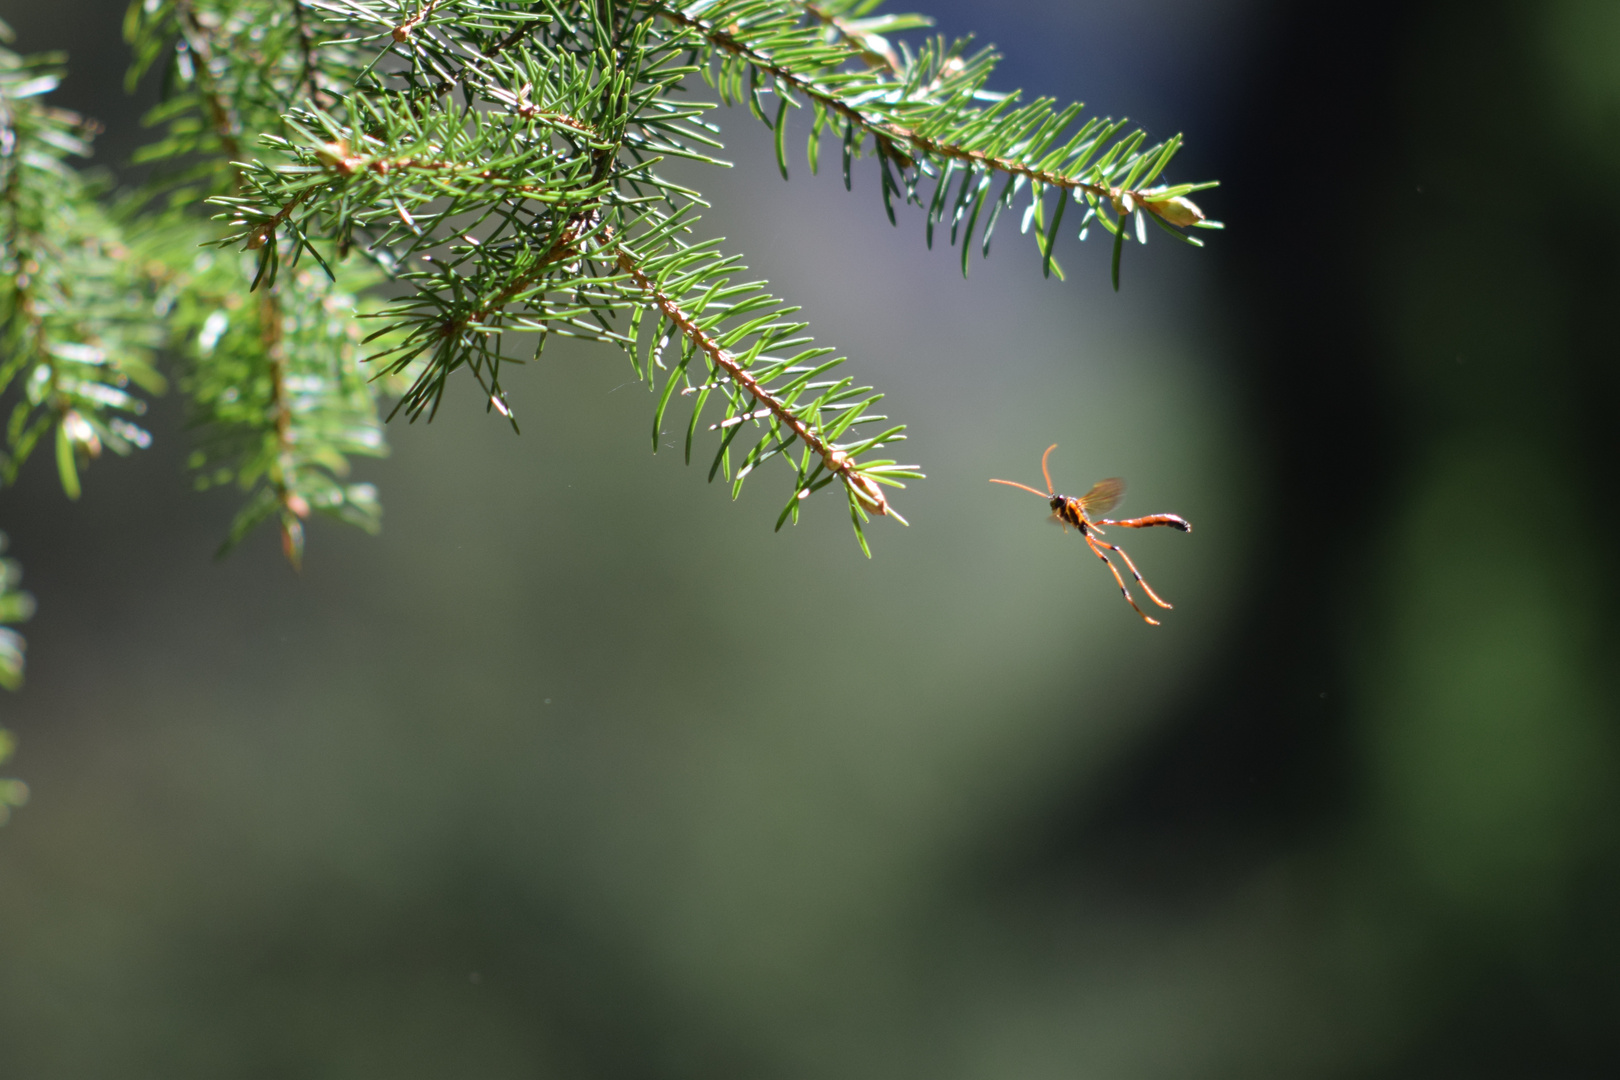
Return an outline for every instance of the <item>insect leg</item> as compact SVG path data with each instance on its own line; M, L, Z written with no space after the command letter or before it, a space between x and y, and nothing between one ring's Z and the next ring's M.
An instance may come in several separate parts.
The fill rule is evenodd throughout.
M1140 584L1149 597L1162 608L1170 609L1174 606L1159 597L1141 575L1128 555L1121 547L1099 540L1096 543L1117 553L1124 561L1138 584Z
M1115 578L1127 603L1150 625L1160 625L1159 621L1152 618L1142 611L1130 594L1118 570L1102 551L1099 547L1099 542L1086 534L1085 540L1094 552L1108 567ZM1105 546L1118 551L1113 545L1103 544ZM1139 582L1141 581L1140 575L1136 575Z

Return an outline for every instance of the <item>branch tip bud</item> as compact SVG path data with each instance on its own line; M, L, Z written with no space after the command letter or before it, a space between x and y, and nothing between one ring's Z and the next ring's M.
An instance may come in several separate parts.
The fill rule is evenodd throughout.
M888 516L890 512L886 499L877 483L864 475L854 474L848 476L848 481L858 500L869 510L879 515Z
M1189 227L1205 220L1206 216L1202 210L1189 199L1183 196L1177 196L1167 199L1143 199L1143 205L1158 218L1171 225L1181 227Z

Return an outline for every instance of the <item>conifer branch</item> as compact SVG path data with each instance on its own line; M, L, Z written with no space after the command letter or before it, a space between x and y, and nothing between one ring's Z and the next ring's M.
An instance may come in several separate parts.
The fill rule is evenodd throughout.
M362 272L346 271L334 288L301 274L291 283L276 280L276 219L245 245L264 257L249 263L248 278L238 281L239 261L230 258L197 268L171 266L170 288L187 300L179 306L192 317L173 320L190 371L182 382L190 397L201 446L191 459L201 488L233 482L249 494L221 550L227 550L267 517L277 519L284 552L295 567L302 561L304 522L315 508L374 531L379 517L374 489L343 483L351 453L373 456L386 451L375 417L375 395L358 373L357 328L333 302L353 306L352 291L377 279ZM203 161L164 181L171 203L241 194L248 154L242 133L282 131L282 115L298 97L331 103L321 57L334 56L340 66L354 59L352 51L325 49L301 2L222 3L217 0L162 0L132 9L129 36L137 51L137 72L157 55L157 43L173 34L178 58L176 106L192 103L203 124L191 124L169 104L160 105L153 117L170 121L171 137L146 151L146 161ZM243 305L237 295L270 275L253 305ZM173 220L171 226L200 243L210 238ZM283 209L282 219L296 211L301 197Z
M283 552L295 569L301 565L304 540L303 521L310 512L309 502L289 481L296 476L290 396L287 386L289 365L285 349L281 300L273 282L260 295L256 309L259 337L268 383L269 430L275 449L266 475L277 506ZM214 69L216 52L213 30L204 24L191 0L179 0L175 13L186 43L201 62L198 84L215 135L227 158L224 164L231 193L241 191L242 152L238 121L222 98ZM302 79L307 85L314 86L313 52L301 14L302 6L295 2L293 8L303 67ZM251 501L243 513L250 519L259 516L259 509ZM242 533L233 526L231 544ZM273 234L273 223L266 231Z
M149 355L166 345L176 356L198 443L190 459L198 487L236 485L246 494L224 546L275 518L289 559L301 560L305 520L317 509L374 530L380 513L371 487L347 482L352 457L385 453L378 397L398 394L393 411L431 420L465 367L486 407L517 426L508 366L537 358L553 333L620 347L653 395L653 450L674 407L688 408L685 453L711 439L710 480L724 476L735 499L761 463L780 456L794 474L777 526L796 519L808 495L835 483L843 489L861 548L869 514L900 519L886 491L921 473L878 455L905 435L876 410L883 396L839 371L843 363L731 255L697 234L703 194L666 175L668 161L724 166L712 102L691 99L694 74L771 126L783 175L790 112L807 111L812 170L828 133L840 140L846 185L856 157L874 153L890 220L896 199L923 208L927 241L948 227L950 243L987 250L999 216L1021 199L1046 272L1062 275L1054 257L1067 206L1113 235L1115 284L1124 243L1145 241L1148 222L1195 244L1187 229L1216 227L1187 196L1210 185L1163 181L1181 138L1153 144L1123 123L989 89L996 54L939 38L912 43L900 35L932 25L923 15L881 13L871 0L139 0L126 19L134 81L161 64L166 96L148 117L164 134L137 157L159 167L145 196L110 211L62 159L83 149L81 125L34 102L51 78L0 51L0 393L19 384L0 480L7 480L36 440L54 429L64 487L77 492L77 469L103 446L123 451L148 437L128 422L162 386ZM365 298L386 281L391 299Z
M0 397L10 406L0 453L0 487L10 487L38 444L53 436L58 481L68 498L80 497L82 468L107 449L123 455L149 444L152 436L135 422L148 407L141 393L162 393L164 381L151 364L160 331L152 312L141 303L140 263L130 259L122 230L98 199L103 192L68 164L69 156L88 157L93 127L75 114L43 104L42 99L59 82L60 70L53 56L27 59L0 47ZM0 686L14 688L22 681L25 641L10 625L24 621L34 609L31 597L15 588L21 571L13 561L0 559Z
M833 444L813 421L765 388L738 357L720 345L713 335L648 276L638 259L621 245L614 248L618 267L631 277L641 291L685 338L702 351L712 364L763 408L715 425L710 429L731 426L749 419L758 420L771 416L803 442L829 473L837 475L861 506L877 514L891 516L905 525L905 520L890 506L878 482L864 471L851 454ZM808 489L795 489L795 499L803 499Z
M97 200L100 193L65 162L69 155L88 156L91 128L77 115L40 104L37 98L55 86L58 76L46 62L26 61L0 49L0 348L0 395L20 379L22 393L11 409L0 467L0 486L10 485L38 442L54 428L58 471L64 492L74 499L80 494L79 468L107 448L121 455L150 443L150 434L131 421L145 412L147 404L134 390L161 393L165 383L152 366L152 349L158 342L158 326L131 301L138 269L127 260L123 234Z
M197 62L195 79L208 121L226 157L226 163L234 187L236 170L232 164L244 158L240 137L240 124L221 90L212 30L205 26L192 0L175 0L174 21L184 43Z
M676 24L698 30L709 42L742 60L790 91L795 91L861 129L885 141L884 153L894 155L896 145L908 145L921 154L956 160L1059 188L1074 189L1093 196L1119 200L1129 197L1142 198L1142 193L1091 182L1081 177L1038 167L1011 157L1002 156L885 118L876 108L856 104L869 93L839 93L819 86L814 79L773 58L770 51L745 39L741 34L714 24L713 20L692 16L677 7L659 5L660 12ZM898 81L892 85L902 91L908 88ZM904 104L904 97L889 104Z
M1023 229L1033 220L1045 271L1063 276L1052 255L1066 205L1071 197L1087 205L1080 236L1094 219L1116 237L1116 289L1118 244L1130 238L1124 221L1136 215L1135 240L1145 243L1147 219L1194 246L1200 242L1176 231L1189 226L1218 229L1187 196L1214 184L1153 185L1181 146L1180 136L1144 149L1145 132L1127 130L1125 121L1081 120L1079 104L1056 111L1053 100L1042 98L1016 109L1017 95L992 94L983 88L998 58L989 49L966 57L967 41L934 40L897 67L852 72L848 64L863 53L857 39L846 37L830 42L799 20L807 6L785 0L701 0L695 3L647 0L646 6L676 26L697 34L717 52L717 73L704 72L725 98L742 101L740 67L750 71L749 105L776 130L778 166L787 173L783 137L788 107L808 100L814 116L809 160L816 169L816 143L824 127L843 128L846 186L850 162L870 135L882 168L882 193L892 222L892 196L923 206L918 188L927 177L937 178L934 196L926 206L929 244L936 224L950 214L952 243L961 240L966 274L969 244L980 221L985 254L996 219L1026 184L1031 192ZM768 88L781 98L774 122L759 107L758 96ZM1008 180L992 201L992 179L999 175ZM1059 194L1050 210L1042 199L1048 188ZM949 196L953 180L958 181L954 204ZM975 101L994 102L987 108L973 107Z
M703 290L731 263L716 259L681 277L679 294L639 279L621 259L708 257L673 237L696 221L684 212L698 198L652 171L663 155L707 160L712 140L693 109L674 110L666 95L685 71L700 70L728 100L744 100L762 117L761 94L776 93L778 157L785 169L781 137L788 106L809 102L817 127L843 126L846 164L870 136L883 169L884 193L917 202L922 177L940 179L928 212L929 239L947 216L964 249L979 227L986 246L997 216L1026 186L1046 270L1060 273L1052 254L1066 201L1081 198L1122 240L1124 217L1144 210L1164 226L1202 223L1185 194L1198 186L1149 187L1179 147L1179 140L1142 150L1143 136L1111 121L1078 121L1079 106L1059 111L1045 98L1023 107L983 88L996 58L939 41L872 61L880 30L927 25L919 16L869 16L869 0L735 0L685 5L664 0L566 10L557 5L522 19L498 5L403 4L393 0L310 0L334 22L359 23L346 41L381 32L400 63L379 78L400 88L345 105L345 116L307 109L286 117L288 136L265 136L273 160L250 168L250 190L213 200L229 209L234 241L260 253L260 275L273 283L278 262L306 253L323 263L356 240L387 272L416 289L385 323L398 343L376 357L384 372L415 377L397 406L413 418L435 415L455 369L468 368L490 408L517 423L502 382L504 333L532 331L633 344L612 320L647 301L741 398L723 422L722 469L739 422L769 416L785 441L797 441L851 492L852 506L888 515L891 508L874 480L844 460L789 403L727 366L728 353L705 325ZM630 296L600 275L610 266L636 284ZM441 102L452 87L461 95L429 111L415 104L423 91ZM670 204L674 214L648 215L653 198ZM1007 182L992 204L990 180L996 174ZM691 68L674 61L684 51L701 61ZM654 382L652 363L637 368ZM671 28L654 31L647 15ZM467 231L480 221L493 233Z
M719 319L776 303L760 293L743 304L724 304L711 294L701 299L702 316L661 284L610 222L629 210L657 251L684 264L678 290L688 297L726 289L713 277L734 265L672 241L689 223L649 212L636 200L622 201L614 181L662 184L640 164L618 165L600 129L572 115L533 106L527 97L488 87L489 95L513 107L513 115L574 139L562 157L525 143L526 165L478 155L457 115L418 121L411 153L388 147L325 114L308 114L294 122L305 141L281 147L293 163L252 172L253 198L218 200L232 211L236 238L254 248L288 225L289 243L317 254L314 236L368 235L373 250L397 236L440 270L402 276L425 285L405 306L415 311L393 324L401 339L392 356L378 354L391 370L431 355L397 408L432 417L442 399L448 372L465 365L493 408L517 424L500 382L501 352L487 348L491 331L530 329L615 342L634 350L635 340L610 329L615 311L648 304L736 391L732 417L710 426L724 437L710 476L721 470L731 477L730 454L740 419L774 418L767 434L738 468L733 489L762 461L782 453L797 439L809 449L785 517L796 520L799 501L828 481L839 479L848 490L857 526L866 511L900 519L879 485L918 474L891 461L859 462L825 425L843 432L878 419L845 380L818 384L795 378L807 369L773 361L762 378L720 340ZM482 240L467 236L446 251L440 242L451 229L442 211L433 225L418 220L417 209L443 199L496 200L503 216L536 202L545 246L532 246L500 233ZM583 202L560 197L571 185L547 181L535 165L541 161L594 179ZM755 320L755 356L767 341L781 341L803 326ZM292 210L305 201L345 210L317 224L313 216L292 221ZM627 295L602 276L599 264L616 267L634 286ZM448 307L440 299L451 280L468 301ZM665 380L659 420L685 367ZM572 291L576 305L559 311L546 297ZM862 445L864 451L900 439L901 427ZM450 278L451 267L482 266L482 274ZM786 394L765 385L777 374L790 375ZM658 364L650 361L636 370L653 383ZM794 400L808 387L822 392L806 403ZM712 384L699 392L693 428ZM542 182L518 183L517 177L539 177Z

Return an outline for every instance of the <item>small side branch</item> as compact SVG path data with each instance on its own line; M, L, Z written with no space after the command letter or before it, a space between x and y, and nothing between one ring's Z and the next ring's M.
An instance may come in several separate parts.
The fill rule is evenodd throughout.
M817 86L810 78L754 47L735 32L735 28L723 27L688 13L671 3L656 4L657 13L677 25L697 31L715 47L732 54L787 88L798 93L878 139L896 150L903 145L922 155L955 161L1060 189L1080 191L1107 201L1123 216L1140 205L1169 222L1172 216L1161 209L1152 193L1109 186L968 147L877 116L839 96ZM815 16L814 5L806 4L806 11ZM862 52L861 47L851 42L852 52Z
M616 262L620 270L629 275L649 301L697 348L705 354L713 365L746 391L819 457L828 470L838 476L864 508L871 512L905 521L889 504L880 486L861 472L859 464L829 442L788 405L762 386L730 351L720 346L713 336L647 275L634 255L621 245L615 248Z
M210 123L230 164L233 191L239 187L240 175L235 163L244 158L239 132L239 126L218 84L217 60L212 44L212 33L200 18L194 6L188 2L182 2L176 9L177 21L182 38L198 62L196 66L198 90Z
M269 289L260 294L259 327L262 342L270 369L270 398L275 446L274 463L270 471L270 480L281 512L279 522L284 554L295 568L300 567L303 549L303 520L311 513L308 501L296 491L291 481L296 475L296 462L293 445L292 410L287 391L288 360L282 331L279 298Z
M304 535L301 521L310 514L309 502L292 485L296 477L292 413L287 385L288 363L283 338L283 316L281 300L272 281L261 294L257 309L258 331L268 368L272 429L275 448L271 481L279 513L284 554L295 569L301 565ZM185 2L178 9L180 27L187 45L197 57L198 85L210 123L226 155L231 194L239 194L243 189L242 154L239 125L228 106L218 84L212 31L200 18L193 4ZM310 191L294 200L250 238L248 247L257 249L273 241L275 231ZM314 83L313 59L306 53L306 76ZM308 45L300 10L298 25L301 43Z

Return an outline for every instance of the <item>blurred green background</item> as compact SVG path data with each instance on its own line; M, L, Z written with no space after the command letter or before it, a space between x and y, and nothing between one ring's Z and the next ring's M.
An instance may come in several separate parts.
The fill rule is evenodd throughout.
M887 227L873 175L777 178L765 131L741 113L722 117L736 170L702 178L711 225L882 389L929 475L901 497L913 527L873 526L874 560L860 558L838 502L813 500L798 528L772 536L778 490L760 482L735 505L674 453L647 453L648 398L616 352L559 346L511 382L523 436L487 416L468 386L431 427L393 425L394 456L367 468L388 506L380 539L316 526L303 574L288 571L268 534L215 564L232 499L187 493L178 403L159 405L157 448L91 469L81 503L65 503L45 463L0 497L0 518L37 600L26 689L0 702L34 798L0 833L0 1075L8 1077L1120 1078L1617 1076L1620 1064L1620 776L1616 700L1620 226L1620 5L1608 0L1336 5L1225 0L964 3L926 4L947 33L979 32L1008 54L998 85L1077 99L1191 140L1178 175L1224 180L1204 205L1230 226L1203 252L1151 242L1110 293L1104 245L1070 245L1067 285L1042 280L1032 245L1010 236L963 281L952 250L925 251L919 214ZM1179 511L1194 534L1130 536L1131 554L1177 610L1147 629L1075 538L1042 526L1043 506L986 478L1034 481L1049 442L1061 491L1123 474L1132 512ZM99 161L118 170L143 138L121 82L120 0L2 0L22 50L70 49L73 73L57 100L106 120Z

